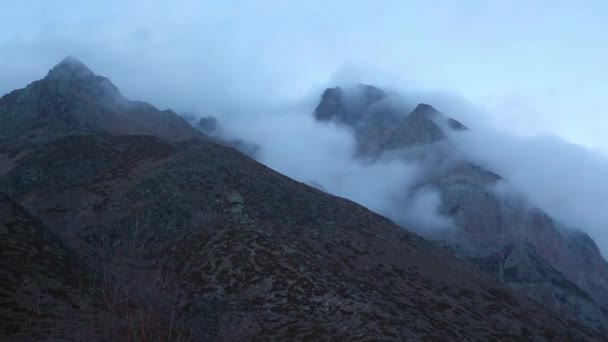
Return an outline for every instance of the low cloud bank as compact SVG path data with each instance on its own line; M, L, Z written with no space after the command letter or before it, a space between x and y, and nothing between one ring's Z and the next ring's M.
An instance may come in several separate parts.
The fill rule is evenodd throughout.
M503 131L493 126L484 118L488 115L456 96L445 93L411 91L392 87L403 95L390 103L404 107L404 114L418 103L425 102L434 105L446 114L466 124L472 131L451 134L450 139L455 143L452 147L439 144L419 150L399 151L388 154L373 162L354 158L356 143L353 133L349 128L331 123L316 122L312 113L319 100L322 89L315 89L316 95L310 95L300 102L266 107L243 109L243 115L227 116L230 134L260 144L262 148L259 161L282 173L302 182L320 185L329 193L350 199L392 219L399 224L422 233L453 228L453 222L438 213L441 202L440 194L432 187L419 187L430 174L440 172L453 162L464 159L495 173L504 178L495 188L500 195L543 210L567 227L579 229L591 235L605 255L608 248L608 210L604 209L608 202L608 183L604 179L608 172L608 157L603 153L572 144L553 136L541 136L523 137Z
M356 143L352 131L348 128L331 123L321 123L316 121L312 114L318 98L305 101L296 105L264 110L264 114L259 113L240 117L233 117L228 125L231 136L237 136L262 146L258 160L275 170L307 184L319 185L326 191L332 194L350 199L392 219L398 223L417 231L446 229L451 227L451 222L437 213L440 203L439 194L432 188L419 189L418 185L425 174L427 160L413 160L406 161L399 156L388 156L373 162L354 158Z
M521 192L530 204L538 207L568 227L579 229L590 235L606 256L608 250L608 183L605 178L608 173L608 157L603 153L572 144L553 136L520 137L497 130L477 131L456 135L454 138L459 148L466 157L477 164L502 176L513 186L507 190L502 186L502 192L507 191L507 195L512 195L514 191Z

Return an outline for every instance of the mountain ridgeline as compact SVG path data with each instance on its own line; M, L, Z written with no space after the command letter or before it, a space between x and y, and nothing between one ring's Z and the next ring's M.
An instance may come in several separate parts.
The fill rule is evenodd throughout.
M274 341L473 340L605 341L600 305L603 301L601 277L589 278L589 270L603 271L604 260L596 257L593 242L581 234L565 235L543 212L537 212L535 231L518 240L495 231L525 230L528 221L513 208L487 205L493 194L482 192L482 183L499 177L472 165L461 165L445 177L430 180L441 189L446 213L450 213L463 228L432 243L355 203L331 195L277 173L235 149L233 144L190 124L170 110L161 111L146 103L126 100L108 79L97 76L78 60L67 57L44 78L0 98L0 302L0 338L10 340ZM325 96L315 115L319 118L356 126L361 158L376 157L385 150L446 139L441 126L433 126L435 111L423 105L408 120L386 112L387 122L380 127L366 127L367 107L356 113L342 106L340 96ZM478 205L490 215L476 218L470 208ZM482 250L471 236L481 236L491 248ZM562 291L567 304L551 301L557 291ZM447 120L449 128L466 129L454 121ZM548 249L565 253L548 258ZM568 305L578 305L583 314L570 310ZM545 237L554 237L552 245L542 244ZM463 194L461 184L474 188ZM527 280L536 275L536 288ZM412 127L421 131L408 136ZM513 215L509 222L502 215Z

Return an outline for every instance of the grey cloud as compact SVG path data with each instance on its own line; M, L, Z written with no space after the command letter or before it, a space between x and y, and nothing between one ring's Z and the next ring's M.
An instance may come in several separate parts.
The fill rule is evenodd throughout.
M229 124L230 134L262 145L259 161L278 171L304 183L317 184L329 193L350 199L413 229L445 229L451 227L451 223L437 212L440 202L438 194L431 188L419 189L419 185L428 172L431 162L417 158L403 158L403 154L387 155L374 162L354 158L356 145L351 129L331 123L322 123L315 121L312 112L319 98L313 96L309 101L292 106L286 105L262 109L262 113L249 113L232 119ZM416 151L402 151L409 155L414 155Z
M608 157L603 153L572 144L553 136L520 137L494 129L479 132L475 131L459 134L455 138L461 151L466 158L490 170L501 174L512 186L499 185L497 190L505 196L512 198L518 191L529 204L539 207L568 227L580 229L589 234L602 250L605 255L608 251L608 211L605 206L608 202L608 183L605 178L608 173Z

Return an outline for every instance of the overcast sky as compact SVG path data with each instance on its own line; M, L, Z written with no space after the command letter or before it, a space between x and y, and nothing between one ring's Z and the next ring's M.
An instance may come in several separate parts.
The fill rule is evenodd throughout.
M608 36L608 1L507 0L477 1L161 1L0 0L0 76L0 93L5 93L42 76L65 55L76 55L99 74L108 76L130 97L149 101L158 106L193 111L222 111L229 101L253 102L276 98L297 98L325 86L346 70L350 77L386 79L420 89L440 90L460 96L489 113L487 119L516 134L554 133L570 141L608 151Z

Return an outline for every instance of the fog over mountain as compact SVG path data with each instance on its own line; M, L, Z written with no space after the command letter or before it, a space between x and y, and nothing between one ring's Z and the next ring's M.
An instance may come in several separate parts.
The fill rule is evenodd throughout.
M342 127L321 124L314 121L310 113L314 110L314 104L279 110L274 114L262 115L251 121L246 117L232 121L233 134L262 145L261 161L281 172L304 182L313 180L321 184L332 193L352 199L394 219L402 218L416 226L434 229L450 227L449 221L435 213L439 200L431 188L419 193L412 193L411 211L401 212L399 208L393 208L395 192L413 185L418 181L426 165L423 160L409 163L387 156L379 161L372 163L353 159L355 145L353 135ZM475 130L453 134L459 149L451 151L453 157L471 161L503 176L509 184L497 190L508 196L517 196L542 209L568 226L580 229L588 233L605 253L608 246L607 214L603 208L608 201L608 186L601 180L608 170L608 159L604 153L567 142L555 136L544 135L531 137L521 137L493 127L476 124L474 116L466 112L465 117ZM405 106L403 112L407 114L412 107ZM432 98L427 97L423 100L433 103ZM437 102L447 103L439 96ZM274 112L271 108L264 113Z
M431 229L449 228L450 222L436 213L439 200L432 188L411 191L408 210L393 208L395 189L411 188L428 166L424 161L406 162L387 156L373 163L352 159L355 143L347 128L316 123L311 115L324 87L362 83L391 88L403 95L404 115L419 102L429 103L473 129L459 136L457 155L499 173L527 199L567 225L587 231L606 254L608 242L604 204L608 202L608 186L601 180L608 170L607 143L601 135L607 126L607 103L600 100L607 69L601 57L606 55L606 46L591 43L605 23L597 20L598 13L607 10L602 2L587 6L521 2L490 4L472 1L459 5L402 4L387 2L375 11L367 3L313 2L305 5L256 2L222 5L186 1L177 6L162 2L104 2L84 4L75 1L27 2L4 13L11 29L0 32L0 93L22 86L67 54L76 55L101 74L111 76L127 96L200 117L210 115L219 118L227 135L261 144L260 161L302 182L317 182L331 193L350 198L388 216ZM557 20L569 12L579 34L556 35L568 29ZM527 37L522 36L524 29L513 29L533 22L536 29ZM36 20L20 20L27 15Z
M599 1L435 1L243 1L223 2L139 0L125 2L64 0L0 2L0 178L0 232L2 243L0 337L78 339L137 340L155 335L162 339L213 340L357 338L509 340L533 339L602 340L608 332L608 175L608 86L607 3Z
M68 53L78 56L103 75L110 75L127 95L185 112L219 117L229 133L264 145L261 161L302 181L317 181L333 193L352 198L378 211L391 211L386 189L415 181L421 166L387 160L371 165L351 161L352 139L344 129L316 124L310 116L323 87L358 82L393 87L412 97L410 107L419 102L430 103L474 129L470 136L462 139L463 153L491 169L497 169L537 204L558 218L589 232L603 248L608 242L603 224L605 216L601 207L608 195L600 177L606 170L605 153L578 145L605 147L604 141L595 138L596 130L606 126L605 115L607 103L598 101L603 86L593 80L607 68L601 59L604 47L587 45L599 24L594 13L605 10L604 5L571 7L562 3L549 9L538 3L484 4L471 2L452 9L450 4L437 5L388 3L384 6L392 11L373 10L365 3L316 2L291 6L254 2L231 5L214 5L188 1L176 6L160 1L146 2L83 4L73 1L52 1L44 3L27 2L4 19L12 29L0 33L0 70L4 78L0 86L1 93L23 85ZM554 54L550 61L535 55L560 49L550 33L566 30L555 19L570 10L581 33L588 33L583 41L568 35L559 38L577 45L579 53ZM488 56L482 44L493 37L504 44L493 49L528 47L530 51L518 50L503 56ZM412 206L431 213L436 201L430 191L413 200ZM527 40L511 29L534 18L537 29ZM467 53L484 64L453 59ZM572 78L585 75L584 85L592 91L586 92ZM580 60L575 69L549 68ZM340 23L334 21L337 9L344 14ZM430 226L448 224L433 217ZM31 14L36 24L18 19ZM543 89L555 92L550 96L537 96ZM530 45L532 41L544 40L545 45ZM488 19L477 19L476 13L485 13ZM484 38L474 43L466 38ZM456 31L439 33L448 27ZM482 25L487 33L476 32Z
M588 233L596 242L606 257L608 251L608 214L604 208L608 200L608 185L603 181L608 170L608 159L604 153L567 142L555 136L541 136L522 138L498 131L486 131L488 132L468 133L458 139L461 148L470 159L491 170L500 171L513 187L522 191L528 200L568 226L578 228ZM513 189L500 189L508 192Z

